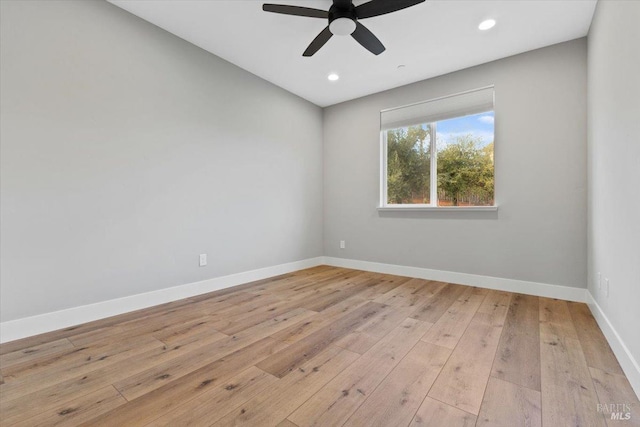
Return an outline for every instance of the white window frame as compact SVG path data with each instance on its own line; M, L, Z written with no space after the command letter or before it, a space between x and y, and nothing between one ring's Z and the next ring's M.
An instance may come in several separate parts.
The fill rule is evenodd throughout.
M380 203L378 207L378 211L427 211L431 210L438 211L496 211L498 208L496 199L494 194L494 206L438 206L437 181L437 148L436 144L437 122L423 123L430 126L430 190L430 204L389 204L387 182L388 175L387 164L388 157L387 134L388 130L380 130L381 161L380 170ZM447 96L441 98L446 98L464 94L473 91L468 91ZM494 165L494 177L495 175L495 163Z

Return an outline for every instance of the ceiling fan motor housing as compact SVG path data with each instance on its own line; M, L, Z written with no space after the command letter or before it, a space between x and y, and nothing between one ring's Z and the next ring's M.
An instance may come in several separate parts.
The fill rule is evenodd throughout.
M328 12L329 16L329 28L332 34L337 35L350 35L356 30L356 21L357 17L355 7L351 2L348 8L342 8L332 5Z

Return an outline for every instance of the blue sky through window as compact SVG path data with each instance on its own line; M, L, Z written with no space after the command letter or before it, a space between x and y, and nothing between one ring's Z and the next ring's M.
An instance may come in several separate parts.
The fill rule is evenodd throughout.
M494 111L482 113L437 122L437 132L436 136L438 144L446 145L450 143L454 143L457 137L464 135L471 134L475 137L479 137L482 141L480 146L483 147L494 141Z

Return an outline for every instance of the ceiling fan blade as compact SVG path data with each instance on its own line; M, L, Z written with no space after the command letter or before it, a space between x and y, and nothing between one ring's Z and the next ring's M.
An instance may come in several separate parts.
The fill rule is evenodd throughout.
M380 41L373 33L360 23L356 21L356 30L351 34L353 38L357 41L364 47L375 55L379 55L381 53L386 49Z
M333 35L329 29L329 26L327 26L310 44L302 55L306 57L309 57L315 54L320 48L326 44L326 43Z
M382 15L390 13L416 5L425 1L426 0L373 0L355 7L356 15L358 19L363 19Z
M263 4L263 9L264 11L282 14L317 18L321 18L328 19L328 12L323 10L304 7L287 5L269 4Z

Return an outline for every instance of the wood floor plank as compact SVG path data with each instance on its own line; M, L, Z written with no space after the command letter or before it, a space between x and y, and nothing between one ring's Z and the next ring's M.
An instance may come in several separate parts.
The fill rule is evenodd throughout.
M280 301L283 299L275 295L264 292L255 292L244 291L226 295L220 298L206 300L202 300L193 304L193 307L190 307L190 311L201 311L210 316L212 320L219 320L226 317L240 314L256 310L266 305Z
M266 357L281 348L282 344L271 338L265 338L241 349L229 356L226 361L216 361L200 368L182 377L139 397L116 409L105 413L80 425L89 426L99 425L104 426L144 425L168 413L181 404L196 398L201 394L216 387L251 366L254 362Z
M623 372L604 335L598 326L587 305L583 303L569 302L567 304L584 354L587 362L588 366L596 368L612 374L623 375Z
M183 427L194 426L211 425L244 404L255 396L263 394L270 394L278 382L277 378L255 367L251 367L231 378L216 388L209 390L151 422L148 426L158 427L163 426L170 427L179 425Z
M313 316L308 319L298 322L283 330L272 335L273 338L288 344L296 342L321 329L353 311L358 309L368 303L369 301L356 297L352 297Z
M356 331L362 332L380 339L390 332L403 322L413 311L412 307L405 308L387 305L381 309L379 313L372 317L364 323L356 328Z
M426 397L409 426L414 427L472 427L476 425L476 416L451 406L428 397Z
M44 427L75 426L79 424L123 405L127 402L111 385L78 398L72 401L63 403L56 407L44 412L38 414L37 419L29 419L14 425L16 427Z
M347 421L346 425L367 427L372 426L384 427L389 426L408 426L452 351L446 348L420 341L416 345L384 380Z
M539 311L538 297L519 294L515 294L510 303L504 323L503 330L495 358L491 375L497 378L535 390L540 392L540 377L541 373L540 362L540 344Z
M151 307L125 313L107 318L72 326L58 330L0 344L0 355L2 355L68 337L80 334L97 329L105 328L112 325L116 325L133 319L137 319L147 317L157 313L165 312L180 308L191 307L199 301L211 301L222 296L240 292L246 289L251 289L275 281L280 277L290 276L288 275L281 275L283 276L274 277L204 294ZM322 266L334 270L341 270L334 267Z
M86 364L88 362L104 361L108 359L112 360L117 357L127 357L128 353L143 352L151 348L163 346L162 342L151 336L142 336L115 342L107 341L99 341L93 342L81 347L72 347L60 353L55 354L35 360L27 360L22 363L17 363L10 367L2 369L10 381L21 379L34 375L44 374L49 373L54 370L62 370L76 363L76 359L80 359L80 363Z
M114 387L128 400L133 400L180 378L204 366L211 364L225 356L240 350L250 344L250 340L238 342L227 336L224 340L220 340L197 350L152 366L118 381L113 382Z
M282 275L247 283L216 291L194 296L189 298L192 303L198 303L203 301L216 303L226 301L229 297L233 297L241 293L244 294L256 292L259 293L264 287L275 286L280 282L290 280L296 277L293 273Z
M384 305L379 312L353 331L334 343L343 348L362 354L367 351L383 337L394 329L413 312L413 307L405 307L405 308L388 305Z
M152 350L141 360L132 359L127 365L127 369L123 369L120 364L110 366L85 374L78 374L73 370L73 377L59 382L55 382L50 386L33 390L27 385L26 391L18 389L21 393L2 393L0 405L3 423L11 424L26 420L48 410L56 407L61 403L71 401L110 385L112 380L116 381L129 375L144 369L149 360L161 360L169 357L180 350L159 348ZM20 387L19 383L15 386Z
M0 343L0 355L4 355L10 353L22 350L51 342L57 340L66 338L73 333L66 330L68 329L63 329L54 331L11 341L8 342Z
M53 407L62 402L73 400L142 371L149 367L186 354L208 343L197 342L182 346L155 348L144 353L131 357L120 362L85 372L83 368L72 370L73 376L69 377L67 372L60 373L54 372L49 375L54 380L61 374L63 380L54 382L50 386L43 388L38 388L30 393L22 393L17 396L13 393L9 393L0 395L2 407L3 422L13 419L24 420Z
M141 311L138 315L127 318L113 324L109 323L105 327L114 326L120 326L132 330L141 327L147 328L167 323L167 319L189 319L195 316L199 317L200 312L206 308L218 310L222 310L234 307L234 304L227 303L225 300L229 298L228 296L219 297L213 295L211 298L200 301L193 301L189 299L183 300L183 303L174 307L170 306L163 310L156 310L152 308L149 312ZM70 337L74 337L78 340L81 339L91 332L78 331ZM94 331L102 328L95 328Z
M191 299L184 299L122 314L115 316L69 327L54 331L0 344L0 355L24 349L53 341L95 329L103 328L110 325L114 325L128 320L142 317L172 309L187 306L191 304Z
M417 307L411 317L415 319L435 324L446 311L469 287L448 283L434 282L439 286L439 290L429 298L422 301Z
M87 356L82 353L83 347L72 347L66 351L35 361L26 361L22 363L17 363L9 367L2 367L2 372L6 379L10 383L40 373L44 373L45 375L53 370L58 370L63 369L67 366L77 364L83 364L86 360ZM154 340L157 345L163 345L160 341Z
M325 269L321 271L316 269L315 271L307 270L305 272L301 271L292 272L268 278L262 279L252 282L253 286L249 289L245 289L246 292L260 292L265 290L274 289L284 284L285 285L292 282L303 280L309 277L316 277L328 274L332 271L337 273L338 269Z
M541 334L541 389L543 425L601 426L605 425L603 414L597 412L597 398L588 368L578 340L555 335Z
M265 426L265 427L278 425L292 412L324 385L356 360L359 355L333 346L329 347L302 365L294 372L280 380L273 388L270 393L266 393L256 396L217 422L212 426L231 426L240 425Z
M28 348L4 354L0 356L0 365L4 369L9 368L17 364L25 364L54 355L62 353L70 349L73 350L75 347L68 339L64 338L58 340Z
M331 288L320 284L313 284L305 289L304 291L296 293L297 294L288 295L283 292L281 295L286 299L290 301L296 301L300 306L313 311L321 311L321 308L316 307L316 304L320 305L323 304L323 300L328 299L335 298L335 294L340 294L340 289Z
M364 299L373 300L393 290L410 279L406 277L394 276L380 274L372 277L369 286L358 294L359 297Z
M13 372L6 384L0 386L1 401L16 399L29 394L84 375L88 373L104 369L137 356L143 358L145 354L156 351L165 352L166 345L152 337L145 337L119 343L100 344L95 346L89 345L84 348L78 348L76 353L66 354L59 358L51 359L26 367L23 371ZM203 339L198 345L208 342ZM209 337L210 340L216 337Z
M317 311L322 311L350 297L357 295L368 287L367 281L370 280L368 275L362 275L362 277L350 280L345 286L332 287L332 292L325 295L321 298L319 298L309 301L303 302L301 306L310 310Z
M312 282L322 288L340 290L348 289L353 285L358 285L364 283L368 283L373 277L377 277L379 274L361 270L344 270L342 274L330 277L326 277L321 280L315 280Z
M452 349L455 347L483 301L488 294L488 290L477 288L468 288L449 308L438 320L422 339L423 341Z
M333 272L336 274L343 274L343 269L327 266L320 266L312 268L298 271L255 281L225 289L203 294L190 298L191 301L195 302L207 300L213 300L221 296L232 294L239 292L250 292L259 291L276 287L283 282L286 284L291 281L304 280Z
M502 329L501 327L473 320L470 324L442 370L428 395L435 399L470 413L478 415L483 396L489 377L495 353Z
M328 289L339 284L345 284L367 273L361 271L351 270L343 270L335 274L319 278L303 279L296 282L290 283L282 286L277 289L269 288L264 292L277 292L278 297L289 299L297 299L304 298L315 291Z
M340 280L333 280L327 281L326 288L344 290L349 289L355 286L361 288L363 284L366 287L374 286L383 280L382 275L378 273L371 272L360 270L354 270L353 275L345 277Z
M365 322L381 310L384 306L373 302L369 302L361 307L340 318L334 322L298 341L256 365L258 367L271 374L281 378L298 368L302 364L313 357L318 354L325 348Z
M534 427L542 427L541 401L540 392L515 384L495 378L490 378L484 397L480 412L478 416L476 427L511 427L515 426Z
M543 334L548 334L575 339L579 339L568 308L567 302L560 300L540 297L539 302L540 308L539 312L540 318L540 332Z
M222 303L227 306L242 305L248 302L263 299L271 299L272 295L267 295L263 292L257 291L253 292L249 289L247 290L242 290L217 297L210 298L193 303L194 307L204 307L215 310L219 310L220 304Z
M300 427L287 419L285 419L276 426L277 427Z
M210 365L222 358L246 347L259 339L267 336L273 332L286 327L297 319L305 317L310 311L300 308L266 321L267 328L263 328L261 332L250 331L223 338L197 350L154 366L120 381L113 383L117 390L128 400L132 400L160 387L167 383L174 381L206 365ZM281 343L279 349L285 348L287 344ZM225 364L225 359L221 360L220 364Z
M502 291L492 290L487 293L486 299L485 298L474 316L474 320L497 326L503 326L509 309L512 293Z
M339 288L329 287L330 280L325 283L316 283L308 285L305 289L289 291L282 291L281 296L288 301L295 302L298 306L306 308L313 311L322 311L343 300L358 294L355 292L351 292L348 280L343 280L344 286Z
M359 354L363 354L376 344L381 338L359 331L354 331L341 338L333 344L342 348Z
M319 281L328 278L335 277L356 271L357 270L324 265L326 266L317 267L293 272L279 277L279 279L283 277L290 282L293 281L305 280L310 281ZM266 286L266 288L271 289L273 284L269 279L264 279L255 283L263 282L261 283ZM281 283L281 280L277 281Z
M341 373L295 411L288 419L301 427L310 426L342 425L357 409L401 360L416 344L432 324L411 319L407 319L402 324L387 335L352 365Z
M431 297L440 291L446 285L443 283L414 278L406 282L392 290L375 299L374 301L398 307L416 307L425 299Z
M624 375L614 374L595 368L589 368L596 392L597 397L600 405L599 409L603 414L608 427L640 427L640 403L628 380ZM612 417L612 413L617 414ZM619 415L620 419L616 419Z
M211 301L224 295L236 293L246 290L256 288L276 281L280 278L292 276L299 277L292 273L284 275L247 283L229 288L208 293L147 308L129 312L107 318L72 326L58 330L0 344L0 355L2 355L79 334L93 330L100 329L113 325L119 324L130 320L142 318L158 313L165 312L180 308L191 307L199 301ZM326 270L334 270L339 275L343 269L327 266L320 266L324 268L317 271ZM299 272L294 272L300 276L304 276L306 274Z
M200 305L192 305L189 310L180 311L172 310L166 313L159 313L138 319L134 319L120 324L98 329L85 333L70 336L68 339L76 346L84 346L92 342L99 341L110 341L115 342L142 336L149 334L157 334L177 324L181 324L186 323L203 316L208 312ZM217 310L232 309L235 307L224 303L216 304Z
M318 426L496 426L504 425L565 426L639 425L638 400L586 305L558 300L337 267L319 266L92 322L0 345L0 422L3 426L87 425L141 426L236 425L295 427ZM627 407L631 408L630 420L609 418Z
M213 322L209 316L204 316L185 323L179 324L161 331L152 333L151 335L158 340L170 346L175 345L180 345L195 341L205 336L209 336L213 334L220 334L221 332L216 330L213 326Z
M235 294L228 294L221 298L226 300L223 303L204 300L194 303L193 311L198 312L212 324L223 319L230 317L238 316L243 314L277 302L283 300L276 296L265 293L240 292ZM198 319L199 317L194 316L190 319L186 319L179 323L185 324ZM178 322L171 322L174 326L178 326ZM165 328L161 331L154 331L155 333L164 332ZM228 303L227 300L232 300L233 304Z
M277 302L265 305L249 312L233 315L217 321L211 324L215 329L228 335L232 335L252 327L276 316L280 316L298 307L298 303L293 303L289 301L277 301ZM304 309L298 308L299 312ZM304 311L309 312L309 310Z

